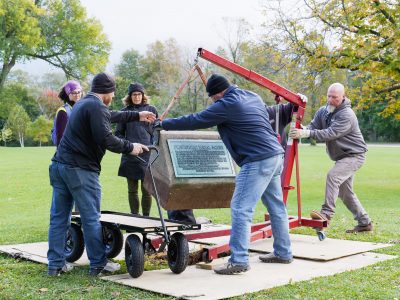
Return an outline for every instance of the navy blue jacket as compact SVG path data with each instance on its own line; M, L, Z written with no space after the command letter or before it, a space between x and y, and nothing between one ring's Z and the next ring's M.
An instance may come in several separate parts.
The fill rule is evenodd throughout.
M277 140L277 136L272 129L264 103L258 95L252 92L240 89L235 86L230 86L225 93L223 97L201 112L162 121L162 127L167 130L192 130L212 127L216 125L222 140L230 153L232 157L239 166L249 162L262 160L285 152Z

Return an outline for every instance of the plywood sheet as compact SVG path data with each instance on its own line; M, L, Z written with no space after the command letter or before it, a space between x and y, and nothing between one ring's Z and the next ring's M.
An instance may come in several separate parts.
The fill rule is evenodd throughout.
M325 261L332 260L347 256L374 250L380 248L392 246L391 244L387 244L355 241L333 239L327 238L323 241L319 241L316 235L312 236L294 234L290 234L292 245L292 250L294 257L316 260L321 260ZM256 241L250 244L250 250L265 253L273 252L273 238L268 238L266 239ZM211 245L214 244L229 243L229 236L222 237L196 240L198 242Z
M322 276L326 276L360 268L382 261L395 258L395 256L371 253L365 253L347 257L332 261L325 262L296 259L290 264L268 264L260 262L257 255L253 253L250 258L251 270L243 274L232 276L219 275L210 270L200 269L193 266L188 267L184 272L178 275L173 273L169 270L160 270L144 272L141 277L134 279L127 274L102 277L102 279L133 287L168 295L181 299L197 299L201 300L212 299L222 299L242 295L259 291L294 282L309 280L316 277Z

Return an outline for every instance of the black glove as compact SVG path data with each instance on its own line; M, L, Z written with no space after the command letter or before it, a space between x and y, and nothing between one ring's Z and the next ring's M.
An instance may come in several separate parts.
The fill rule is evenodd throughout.
M157 146L159 144L159 140L160 132L163 128L162 127L162 122L160 119L156 119L152 125L151 129L151 133L153 142L154 143L152 144Z
M160 119L156 119L153 124L153 131L157 130L161 130L163 129L162 125L162 121Z

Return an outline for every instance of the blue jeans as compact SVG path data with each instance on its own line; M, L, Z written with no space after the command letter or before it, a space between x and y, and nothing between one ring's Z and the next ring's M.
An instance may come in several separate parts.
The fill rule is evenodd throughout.
M70 225L71 214L73 203L78 207L82 222L85 245L91 268L99 268L105 266L107 262L105 251L105 245L103 241L102 230L100 219L101 188L99 182L99 174L79 168L64 164L53 162L49 168L50 183L53 188L52 201L50 213L50 221L48 237L49 241L49 249L47 254L49 270L63 267L65 263L64 251L67 231Z
M231 253L230 262L234 264L245 265L249 265L248 255L248 251L250 240L250 229L256 205L259 199L261 198L270 215L273 236L274 240L273 245L275 255L283 259L292 259L291 245L289 236L288 215L283 199L280 176L283 168L283 155L278 155L259 161L251 162L244 164L236 178L235 191L231 203L231 215L232 227L230 239L230 243Z

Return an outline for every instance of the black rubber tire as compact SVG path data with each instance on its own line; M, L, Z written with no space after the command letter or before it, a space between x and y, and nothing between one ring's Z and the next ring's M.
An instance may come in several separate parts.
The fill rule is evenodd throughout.
M103 226L103 237L106 248L106 254L107 258L115 258L121 251L123 247L123 235L120 229L115 227L104 225Z
M326 235L324 231L317 231L317 235L319 240L322 241L326 239Z
M186 268L188 264L189 258L189 249L188 242L186 238L182 233L176 232L171 237L170 243L168 245L167 255L168 259L168 265L172 272L179 274L183 272Z
M208 258L208 252L207 250L203 250L202 257L202 261L206 263L210 263L214 260Z
M128 272L132 276L130 277L136 278L140 277L143 273L144 269L144 252L142 243L139 237L131 233L127 238L125 242L125 260Z
M67 236L65 245L64 250L64 254L67 262L74 262L79 259L82 255L84 251L84 246L85 248L83 234L80 226L74 223L71 223L71 225L67 232Z

